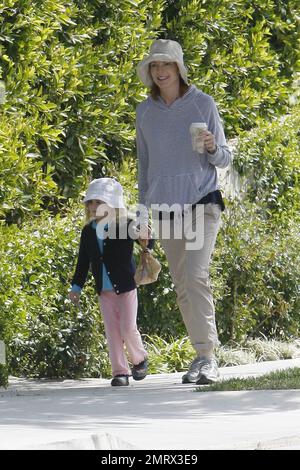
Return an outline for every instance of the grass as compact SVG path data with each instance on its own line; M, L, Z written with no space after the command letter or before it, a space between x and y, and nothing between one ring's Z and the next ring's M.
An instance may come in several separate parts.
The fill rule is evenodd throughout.
M257 338L255 339L249 339L242 344L230 344L218 347L216 351L216 356L220 367L240 365L265 361L289 359L300 357L300 340L286 341L271 340ZM188 337L164 339L156 335L150 336L145 335L144 338L149 356L149 372L153 374L181 371L187 370L191 362L195 356L195 352L192 347Z
M220 367L240 365L266 361L289 359L300 357L300 340L288 341L280 341L273 339L269 340L266 338L258 338L254 339L249 339L242 344L230 344L218 347L216 351L216 356ZM149 359L149 372L153 374L156 373L167 373L187 370L191 362L195 356L195 352L192 347L188 337L166 340L155 335L145 337ZM265 375L257 377L251 377L243 379L238 378L221 381L211 385L199 386L196 390L202 392L217 391L258 390L275 390L300 389L300 368L275 371Z
M230 346L222 346L217 349L216 353L220 367L231 366L257 362L277 360L290 359L300 357L300 344L298 339L290 342L285 341L261 339L260 337L255 339L249 339L242 345L236 345L236 347Z
M215 391L232 391L255 390L283 390L300 389L300 368L297 367L284 370L274 371L258 377L240 378L235 378L218 382L214 384L198 387L197 387L196 391L204 392Z

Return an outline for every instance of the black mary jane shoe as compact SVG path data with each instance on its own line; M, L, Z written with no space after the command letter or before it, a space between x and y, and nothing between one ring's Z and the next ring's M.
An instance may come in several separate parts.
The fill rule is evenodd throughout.
M138 364L133 366L132 369L132 375L133 379L139 381L139 380L143 380L146 376L148 371L148 361L149 360L145 359L143 361Z
M111 386L128 386L129 384L129 376L127 375L116 375L111 381Z

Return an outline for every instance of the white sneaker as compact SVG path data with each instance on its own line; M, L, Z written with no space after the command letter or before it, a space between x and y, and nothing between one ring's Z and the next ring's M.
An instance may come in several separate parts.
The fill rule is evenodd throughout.
M202 359L200 367L198 376L196 380L196 384L198 385L202 385L214 383L217 381L220 374L218 370L218 366L217 361L213 358L209 359Z
M200 358L200 356L197 356L192 362L190 366L188 371L182 376L182 383L196 383L197 377L198 379L200 369L203 362L203 359Z

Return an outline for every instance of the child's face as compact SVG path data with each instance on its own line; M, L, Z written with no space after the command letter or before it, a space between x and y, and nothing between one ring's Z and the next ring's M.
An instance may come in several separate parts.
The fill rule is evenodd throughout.
M93 200L95 199L87 201L87 204L89 212L89 216L97 221L99 221L106 217L108 213L108 209L109 209L107 205L104 201L100 200ZM100 205L104 207L101 207L101 217L97 211ZM106 212L105 207L107 207L107 211Z

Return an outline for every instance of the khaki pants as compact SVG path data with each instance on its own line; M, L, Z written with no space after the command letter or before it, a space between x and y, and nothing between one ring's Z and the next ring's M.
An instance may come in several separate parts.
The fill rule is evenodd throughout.
M174 239L176 218L170 222L170 237L167 239L161 238L161 229L159 233L160 242L165 251L169 266L170 273L175 286L175 290L177 295L177 302L179 307L189 336L192 344L197 353L201 355L212 355L214 346L218 344L218 340L215 321L215 312L212 294L209 283L209 266L219 227L221 210L219 205L210 203L203 205L198 205L197 210L193 210L191 219L193 228L203 240L203 246L195 249L187 249L189 245L186 228L183 226L181 239ZM159 223L160 230L162 222Z

